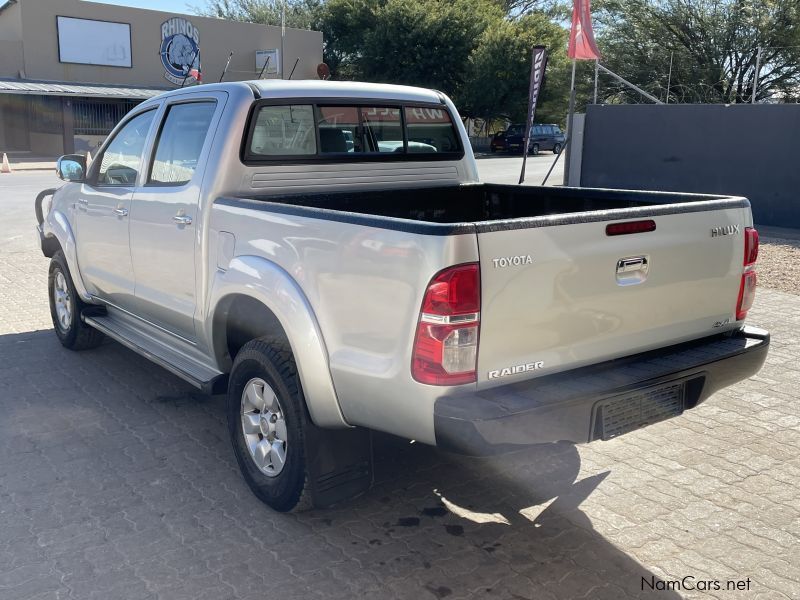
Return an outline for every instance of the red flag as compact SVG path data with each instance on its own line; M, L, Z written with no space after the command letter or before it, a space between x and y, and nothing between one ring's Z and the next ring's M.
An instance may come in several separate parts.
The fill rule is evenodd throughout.
M594 60L600 58L600 54L595 41L592 28L590 9L590 0L574 0L572 19L572 24L569 42L568 53L569 58L574 59L581 59Z
M197 82L202 82L202 76L201 71L197 68L193 67L189 69L189 76L194 78Z

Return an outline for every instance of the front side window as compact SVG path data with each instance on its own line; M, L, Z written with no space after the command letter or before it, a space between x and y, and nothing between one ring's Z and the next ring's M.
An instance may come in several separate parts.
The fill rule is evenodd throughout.
M194 174L216 106L216 102L208 101L172 105L169 108L160 131L148 183L153 184L178 185L188 183Z
M130 186L135 185L147 136L156 110L150 110L134 117L123 126L106 148L101 157L96 180L96 185Z
M255 156L285 156L289 155L302 156L315 155L317 151L316 144L314 113L312 105L277 105L260 107L257 112L249 146L250 153Z

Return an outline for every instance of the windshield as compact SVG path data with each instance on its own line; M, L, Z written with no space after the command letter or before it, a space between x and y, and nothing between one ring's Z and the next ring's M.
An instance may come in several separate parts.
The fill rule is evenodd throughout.
M524 131L524 125L510 125L506 133L508 135L523 135Z

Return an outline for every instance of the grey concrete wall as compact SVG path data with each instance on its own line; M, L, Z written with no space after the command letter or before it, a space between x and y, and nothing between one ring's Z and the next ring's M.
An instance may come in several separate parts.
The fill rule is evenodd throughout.
M756 223L800 228L800 105L640 105L608 106L590 105L587 110L582 157L581 182L582 186L682 191L744 195L750 199Z

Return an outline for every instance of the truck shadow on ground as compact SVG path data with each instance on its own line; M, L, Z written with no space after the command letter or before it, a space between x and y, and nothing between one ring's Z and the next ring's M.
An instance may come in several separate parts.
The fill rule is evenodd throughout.
M211 598L258 598L279 584L283 598L469 598L635 598L643 596L642 581L654 575L596 531L581 505L609 473L581 474L581 456L573 445L553 444L486 459L457 456L388 436L375 434L375 484L368 494L342 506L292 515L275 513L255 500L239 475L227 437L222 396L203 397L179 379L111 341L95 350L76 354L62 349L51 330L0 336L0 495L5 509L0 515L8 564L0 572L21 600L28 584L14 569L37 567L44 575L34 592L68 590L64 597L85 597L107 585L125 586L119 597L170 597L171 590ZM681 598L675 592L661 591L658 598Z

